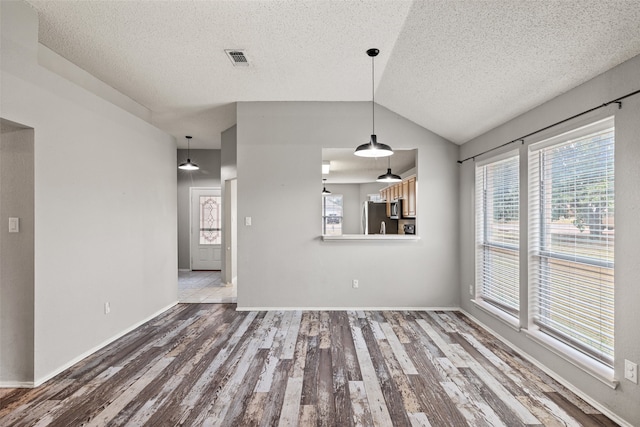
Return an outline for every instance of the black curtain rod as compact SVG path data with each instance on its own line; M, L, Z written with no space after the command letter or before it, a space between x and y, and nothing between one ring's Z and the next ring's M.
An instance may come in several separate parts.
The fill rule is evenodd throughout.
M461 164L469 160L473 160L477 157L501 148L516 142L521 142L524 144L524 139L559 125L576 118L612 104L618 104L618 109L622 108L622 100L640 93L640 89L615 99L572 116L535 131L523 136L510 141L498 146L462 160L458 160L457 163Z

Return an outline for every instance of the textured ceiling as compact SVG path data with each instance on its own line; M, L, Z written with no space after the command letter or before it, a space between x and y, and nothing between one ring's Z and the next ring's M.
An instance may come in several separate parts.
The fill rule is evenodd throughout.
M371 97L371 62L364 52L372 46L382 50L376 61L376 102L458 144L462 143L566 91L640 53L640 0L554 1L208 1L111 1L27 0L40 14L39 42L151 110L153 123L176 137L180 146L185 145L184 135L194 135L191 148L220 148L220 132L235 124L235 101L365 101ZM245 49L251 63L250 67L233 67L223 49Z

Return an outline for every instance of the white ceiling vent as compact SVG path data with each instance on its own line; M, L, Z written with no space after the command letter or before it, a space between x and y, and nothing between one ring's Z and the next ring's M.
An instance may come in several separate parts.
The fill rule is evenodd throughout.
M225 52L231 61L234 66L249 66L249 63L246 54L243 50L237 49L225 49Z

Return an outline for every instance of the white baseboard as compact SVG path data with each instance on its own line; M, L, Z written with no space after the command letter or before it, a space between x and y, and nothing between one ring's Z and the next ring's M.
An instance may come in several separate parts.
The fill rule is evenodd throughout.
M111 337L96 346L73 359L46 375L35 380L32 387L37 387L79 362L99 350L149 321L178 304L177 300L144 319L134 324L126 329Z
M460 311L460 307L249 307L251 306L243 307L238 306L235 311Z
M232 281L233 282L227 282L223 283L223 286L228 287L237 287L237 284Z
M231 281L229 282L223 282L223 286L228 287L237 287L237 277L233 277Z
M34 385L35 386L33 382L13 381L0 381L0 388L34 388Z
M524 358L575 394L606 416L622 426L627 427L633 427L632 425L617 415L597 401L586 394L576 387L570 382L565 379L559 374L540 362L536 359L480 321L472 315L461 308L459 311L469 318L475 323L484 329L506 345L518 353Z
M189 272L192 270L190 269L178 269L179 272Z

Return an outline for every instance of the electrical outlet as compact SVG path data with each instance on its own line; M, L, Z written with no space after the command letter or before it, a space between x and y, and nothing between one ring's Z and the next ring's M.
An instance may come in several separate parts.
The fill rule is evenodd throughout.
M354 288L358 288L359 286L359 281L357 279L353 279L352 282L352 287Z
M105 302L104 305L104 312L105 314L109 314L110 312L110 304L109 302Z
M469 295L473 296L474 295L474 291L473 286L471 283L469 286Z
M10 217L9 220L9 233L18 233L19 231L19 218L15 217Z
M624 373L625 371L624 378L636 384L638 384L638 365L628 360L625 360Z

